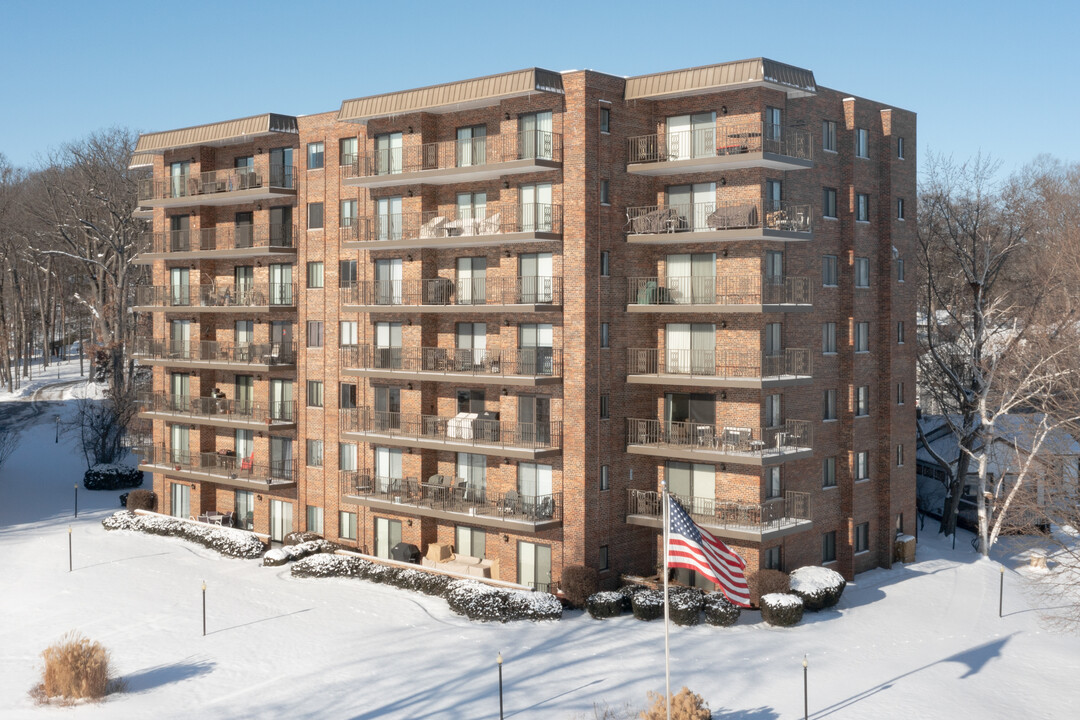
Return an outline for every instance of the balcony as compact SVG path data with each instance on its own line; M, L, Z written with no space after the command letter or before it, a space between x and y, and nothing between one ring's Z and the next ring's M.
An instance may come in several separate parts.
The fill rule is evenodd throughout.
M657 456L665 458L753 465L763 465L806 458L812 456L812 427L808 421L790 420L779 426L767 428L734 427L693 422L669 422L661 420L627 418L627 452L631 454Z
M133 354L142 364L213 369L232 371L268 371L274 368L283 368L295 366L296 358L296 346L294 342L262 343L242 343L211 341L187 342L137 337Z
M366 281L340 289L340 303L344 312L504 312L558 311L562 304L562 277L488 278L460 280L439 277L419 280Z
M812 207L807 204L751 200L743 202L707 202L661 206L627 207L627 242L637 244L677 244L703 242L759 241L767 240L784 241L808 241L812 239Z
M291 261L296 252L295 243L296 225L229 225L201 229L144 233L141 240L143 249L134 262L147 263L159 260L187 260L229 258L247 258L282 255L286 261Z
M296 401L260 402L222 398L179 396L142 392L137 396L137 406L141 416L153 420L161 420L219 427L242 428L271 431L293 430L296 426Z
M255 283L239 285L212 285L136 286L135 310L139 312L171 311L186 312L267 312L280 309L291 310L296 308L297 288L295 283Z
M509 175L540 172L559 168L562 164L562 135L538 130L462 140L452 140L376 151L345 162L341 171L342 185L375 188L422 183L439 185L490 180Z
M787 349L776 355L764 355L759 352L724 349L704 350L641 348L629 348L627 352L627 382L631 384L662 385L690 385L710 387L765 389L810 384L812 380L810 351L802 349Z
M771 499L759 504L736 503L709 498L673 496L698 524L721 538L757 542L774 539L809 529L812 525L811 498L808 493L786 492L784 497ZM626 523L663 529L662 493L630 489Z
M348 248L379 250L401 248L452 248L498 246L516 242L536 242L560 240L563 232L562 207L558 205L501 203L487 205L482 212L453 207L446 210L396 214L354 219L351 225L340 228L341 245Z
M536 386L560 383L562 378L562 351L557 348L534 348L467 350L448 348L391 348L364 345L343 347L340 351L341 374L386 379L402 379L436 381L460 381L469 383L526 386Z
M813 167L813 143L810 131L766 123L754 122L727 125L684 131L646 135L628 138L628 172L643 175L667 175L747 168L766 168L780 171L799 170Z
M164 178L149 178L138 181L138 200L140 206L152 208L175 208L199 206L218 206L250 203L280 199L290 199L296 197L296 176L294 167L290 165L270 165L262 167L231 168Z
M486 417L480 417L475 413L463 413L450 417L444 417L414 413L384 412L366 407L343 411L340 416L340 432L362 441L385 445L466 452L530 460L561 455L562 421L552 421L539 423L506 421L491 418L498 413L483 413Z
M275 461L268 463L259 463L249 459L239 458L231 451L204 452L200 453L172 450L159 445L142 447L134 450L140 456L139 469L156 473L165 473L172 477L187 479L202 482L212 482L242 489L271 491L288 489L295 487L297 480L296 460Z
M562 524L562 492L543 495L524 495L514 491L495 493L483 488L474 488L461 478L446 479L449 483L437 482L443 478L433 478L433 482L420 482L414 478L402 479L374 477L370 474L354 471L339 472L339 484L342 503L361 505L388 512L418 515L456 522L466 522L471 525L526 532L536 532L556 527Z
M808 277L776 277L757 275L725 275L698 277L629 277L627 289L627 311L634 313L748 313L803 312L812 310L812 286Z

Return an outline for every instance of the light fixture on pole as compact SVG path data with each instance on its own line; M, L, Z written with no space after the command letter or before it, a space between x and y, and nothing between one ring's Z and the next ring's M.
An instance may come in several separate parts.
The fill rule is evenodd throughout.
M500 720L503 720L504 713L503 710L503 691L502 668L502 664L503 660L500 652L498 652L496 660L497 660L499 681L499 699L500 707L499 716Z
M206 591L207 587L205 582L203 580L201 590L202 588L202 609L203 631L203 636L207 635L206 634Z
M808 720L808 686L807 682L808 662L807 655L805 654L802 662L804 673L804 720Z

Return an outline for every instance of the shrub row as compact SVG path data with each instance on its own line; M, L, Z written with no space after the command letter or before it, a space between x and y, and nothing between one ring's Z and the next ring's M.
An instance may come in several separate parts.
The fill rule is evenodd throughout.
M294 577L350 577L385 584L434 596L444 597L453 611L475 620L505 622L518 619L541 620L556 620L562 617L562 605L555 596L548 593L529 592L504 589L471 580L455 580L445 575L375 563L361 558L328 554L315 554L293 563L290 571Z
M85 472L83 483L85 488L89 490L112 490L138 487L143 484L143 471L129 466L114 464L97 464Z
M261 557L266 548L262 542L250 532L229 528L203 525L162 516L138 515L130 511L120 511L104 519L102 523L106 530L131 530L156 535L181 538L196 543L230 557L249 559Z
M678 625L698 625L703 610L706 622L712 625L725 627L735 624L741 613L741 609L732 603L720 592L707 594L696 588L675 587L669 589L669 617ZM647 621L663 617L663 592L631 584L616 591L602 591L589 596L584 607L593 618L600 619L614 617L629 609L636 618Z
M126 508L131 511L140 510L154 511L156 508L156 495L152 490L139 489L133 490L126 494Z
M335 544L322 539L316 539L293 545L287 545L267 551L263 557L263 566L280 566L292 561L301 559L317 553L332 553L336 548Z

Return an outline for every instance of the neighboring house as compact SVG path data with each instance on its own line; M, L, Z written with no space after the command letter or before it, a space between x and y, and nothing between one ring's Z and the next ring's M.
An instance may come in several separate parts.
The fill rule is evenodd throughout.
M1008 493L1029 455L1044 415L1040 413L1005 415L995 423L995 434L988 452L988 488L991 493L998 479L1004 477L1000 495L992 505L992 510ZM1061 479L1075 485L1080 467L1080 443L1069 433L1058 429L1043 440L1026 485L1037 493L1037 501L1041 504L1044 500L1045 482ZM945 504L947 479L949 474L920 439L917 444L916 464L917 502L920 511L940 518ZM960 455L959 445L943 415L923 415L918 421L931 449L954 470ZM958 520L960 526L974 531L977 527L978 466L973 459L963 485ZM1024 524L1022 515L1017 515L1010 525Z

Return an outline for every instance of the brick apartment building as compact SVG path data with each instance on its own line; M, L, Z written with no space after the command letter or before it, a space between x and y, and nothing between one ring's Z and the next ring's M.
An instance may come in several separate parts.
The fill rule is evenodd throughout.
M151 314L153 330L135 348L139 362L153 366L153 392L141 398L142 417L153 419L153 445L141 451L164 512L184 517L233 512L239 525L273 536L304 529L384 557L397 542L453 544L459 554L490 560L492 577L545 588L567 565L592 565L610 585L621 572L653 573L660 546L660 485L663 478L699 522L734 546L754 569L825 563L846 575L891 563L894 534L914 521L914 347L904 339L915 318L914 286L904 283L904 263L915 247L915 114L817 86L812 72L763 58L629 78L588 71L559 73L534 69L344 101L338 111L299 117L270 114L141 136L132 165L153 167L140 189L140 205L154 223L141 261L152 265L153 285L138 288L137 310Z

